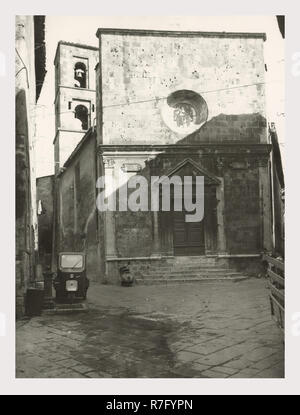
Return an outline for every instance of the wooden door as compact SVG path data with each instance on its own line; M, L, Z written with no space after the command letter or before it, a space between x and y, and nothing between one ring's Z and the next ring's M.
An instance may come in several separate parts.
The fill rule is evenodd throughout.
M173 212L173 237L174 255L204 255L205 253L204 224L204 221L198 222L186 222L185 219L186 211L179 212Z

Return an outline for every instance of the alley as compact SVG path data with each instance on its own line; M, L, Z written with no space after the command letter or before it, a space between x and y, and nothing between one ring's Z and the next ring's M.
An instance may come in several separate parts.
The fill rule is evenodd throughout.
M17 364L17 378L136 378L280 378L284 377L284 346L282 334L270 317L267 283L265 279L252 278L244 281L236 282L203 283L125 287L109 285L91 284L88 293L88 310L84 312L64 314L47 314L29 319L22 319L17 322Z

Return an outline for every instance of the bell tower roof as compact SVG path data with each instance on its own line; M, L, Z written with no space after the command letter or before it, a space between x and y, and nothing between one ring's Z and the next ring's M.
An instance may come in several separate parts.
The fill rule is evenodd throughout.
M77 48L90 50L94 51L98 51L98 47L96 47L89 45L78 43L70 42L62 40L60 40L57 45L54 61L54 65L55 64L57 59L58 51L61 45L76 47Z

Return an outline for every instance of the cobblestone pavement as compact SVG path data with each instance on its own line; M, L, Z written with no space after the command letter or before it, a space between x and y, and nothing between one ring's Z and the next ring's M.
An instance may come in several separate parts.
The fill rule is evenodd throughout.
M256 278L238 282L200 283L159 286L142 286L126 287L92 284L88 293L89 310L85 312L47 315L17 321L17 339L16 376L20 378L88 378L116 377L175 378L277 378L284 377L284 347L282 335L270 316L268 293L265 280Z

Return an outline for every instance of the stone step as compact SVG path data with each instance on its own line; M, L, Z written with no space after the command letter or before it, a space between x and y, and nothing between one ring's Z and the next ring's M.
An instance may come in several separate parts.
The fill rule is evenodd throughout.
M175 268L182 269L191 267L195 267L211 269L229 269L229 265L225 266L222 264L207 264L195 263L191 262L193 263L182 264L184 263L176 264L158 264L142 265L139 267L144 268L148 268L159 269L163 268L166 269Z
M178 267L193 266L197 266L210 268L217 267L221 268L229 266L227 264L217 263L208 263L193 261L185 263L183 262L178 263L176 262L168 264L166 264L163 266L170 267ZM156 265L150 265L153 266L159 266L159 264L154 264Z
M188 272L182 273L155 273L141 274L143 275L139 278L146 278L144 279L151 278L153 279L158 278L171 279L178 278L180 275L180 278L205 278L232 277L244 276L245 275L238 272L232 271L232 272L216 274L217 273L199 273L201 272L193 273L186 273Z
M167 261L171 261L179 263L180 262L192 262L190 261L197 262L215 263L217 262L224 261L224 258L217 257L197 256L176 256L172 258L166 258Z
M192 262L188 262L186 263L155 263L144 265L139 265L143 268L150 268L148 267L155 268L180 268L191 267L212 268L229 268L228 262L227 264L219 263L212 264L208 263Z
M177 256L179 257L165 258L160 261L156 261L146 264L141 264L132 270L134 276L137 283L149 284L190 282L203 281L228 281L243 279L247 278L247 274L239 272L235 269L230 267L228 261L223 258L216 257L194 256Z
M195 277L203 276L214 277L225 276L223 277L233 276L244 275L239 272L235 271L217 272L208 272L196 270L197 271L191 272L186 272L188 271L182 272L171 271L169 272L155 272L141 273L141 275L145 278L154 278L158 276L162 278L175 278L183 275L191 278L197 276Z
M171 273L179 274L186 273L191 273L189 272L196 273L218 273L216 274L222 273L226 273L237 272L233 269L225 268L212 268L190 267L183 267L181 268L175 267L171 268L149 268L145 270L140 270L141 273L164 273L162 274Z
M185 272L205 272L212 273L217 272L215 273L230 272L237 272L235 268L216 268L218 267L213 268L201 267L190 266L188 267L179 267L159 268L154 268L140 269L140 272L161 272L165 273L170 272L180 273Z
M135 280L136 284L142 285L171 284L194 283L205 283L228 282L236 282L248 279L249 278L244 276L241 276L237 277L225 277L203 278L181 278L171 279L161 278L149 279L151 278L146 279L142 279L138 278Z
M211 268L217 267L218 268L224 268L228 267L228 262L227 264L221 263L215 262L217 263L212 263L193 261L189 261L191 262L175 262L168 264L167 264L164 266L178 267L195 266ZM159 264L155 264L154 266L159 266Z
M54 307L42 310L44 314L58 314L63 313L61 314L67 313L80 312L84 311L84 312L89 310L87 304L85 303L72 303L74 304L66 303L55 303Z

